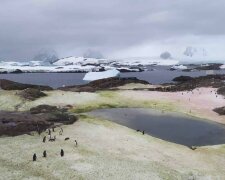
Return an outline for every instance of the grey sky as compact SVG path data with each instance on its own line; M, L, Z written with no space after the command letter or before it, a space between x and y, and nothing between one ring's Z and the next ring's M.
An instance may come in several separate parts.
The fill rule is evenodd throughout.
M225 17L225 0L119 0L17 0L0 0L0 60L8 59L13 60L17 59L25 60L31 58L42 49L48 48L53 49L58 52L59 56L82 55L86 50L91 49L100 51L108 57L116 56L143 55L151 55L157 48L157 52L167 50L173 51L178 46L183 48L190 45L209 46L214 48L225 49L225 25L224 21ZM137 52L133 51L137 48Z

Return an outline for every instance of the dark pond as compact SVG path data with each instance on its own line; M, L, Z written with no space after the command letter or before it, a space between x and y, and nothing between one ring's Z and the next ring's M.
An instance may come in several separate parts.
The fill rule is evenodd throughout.
M6 79L18 82L25 83L41 85L48 85L54 88L56 88L60 87L64 85L68 86L69 85L78 85L88 83L85 81L83 81L83 76L84 78L85 73L23 73L21 74L0 74L0 79ZM142 80L145 80L149 82L154 84L167 83L171 82L175 77L182 75L191 76L193 77L202 76L206 75L206 71L184 72L183 72L179 70L173 71L167 70L171 67L167 66L153 66L155 67L149 66L149 70L153 68L154 68L154 71L136 72L125 73L121 73L121 77L136 77ZM225 70L221 70L219 71L215 71L215 73L225 73Z
M144 130L148 134L161 139L183 145L188 146L201 146L210 145L225 144L225 125L224 125L206 120L195 118L190 117L175 113L171 113L148 109L122 108L116 109L105 109L97 110L87 113L92 116L108 119L109 120L136 130Z

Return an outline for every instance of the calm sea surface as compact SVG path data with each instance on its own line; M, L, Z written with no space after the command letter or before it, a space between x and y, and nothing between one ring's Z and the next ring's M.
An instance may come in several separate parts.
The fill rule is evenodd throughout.
M18 82L25 83L41 85L48 85L54 88L60 87L64 85L78 85L88 83L85 81L83 81L83 76L84 78L85 73L24 73L20 74L0 74L0 79L6 79ZM121 73L121 77L136 77L142 80L145 80L153 84L166 83L171 82L173 78L174 78L181 75L190 76L194 77L206 75L206 71L184 72L183 72L179 70L173 71L167 70L170 68L168 67L162 66L164 67L156 66L158 67L154 67L154 71L136 72L125 73ZM225 70L221 70L219 71L215 71L215 73L224 73L225 75ZM153 67L148 68L150 69Z

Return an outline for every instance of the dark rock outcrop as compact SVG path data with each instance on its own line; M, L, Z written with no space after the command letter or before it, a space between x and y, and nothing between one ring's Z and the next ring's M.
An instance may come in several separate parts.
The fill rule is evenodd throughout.
M24 90L23 89L20 93L19 91L19 94L22 98L30 100L34 100L39 98L47 96L47 95L38 89L28 88Z
M214 64L203 65L205 66L199 66L194 69L199 70L220 70L220 66L224 64L218 64L214 63L216 64L212 63Z
M60 111L56 106L44 105L41 105L34 107L30 109L31 114L34 114L47 113L57 112Z
M222 95L225 96L225 86L221 86L223 87L218 88L217 93Z
M0 112L0 135L8 135L12 136L24 134L28 133L32 131L36 131L41 132L43 131L52 125L53 125L53 122L48 122L44 116L34 116L28 113L12 112Z
M213 110L216 112L220 115L225 115L225 105L224 107L216 108Z
M58 89L66 91L83 92L94 92L98 90L106 90L111 88L115 88L116 87L125 85L126 84L133 83L150 84L146 81L137 79L136 77L132 78L123 78L113 77L115 78L110 78L102 79L90 82L90 83L83 85L72 86L62 87Z
M74 123L78 119L76 116L61 112L32 114L29 112L10 112L0 111L0 136L5 135L14 136L24 134L28 134L33 131L40 133L44 131L48 128L54 126L54 123L70 124Z
M188 76L180 76L175 78L174 77L173 81L178 82L183 82L188 81L194 79L192 77Z
M186 81L182 81L174 84L167 84L162 87L153 88L149 88L150 91L161 91L170 92L183 91L192 90L196 88L203 87L207 87L220 88L224 86L225 86L225 75L221 75L223 74L219 75L212 75L196 77L192 79ZM221 90L221 92L223 91L225 90Z
M54 89L48 86L35 85L27 84L20 83L8 80L2 79L0 79L0 88L6 90L23 90L28 88L39 89L41 91L53 90Z

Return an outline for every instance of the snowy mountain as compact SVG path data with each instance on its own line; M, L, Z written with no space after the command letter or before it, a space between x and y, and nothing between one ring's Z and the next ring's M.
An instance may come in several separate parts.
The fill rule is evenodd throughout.
M178 60L183 63L193 63L191 64L200 63L221 63L225 62L225 57L221 56L214 51L216 50L201 48L203 47L194 47L188 46L190 47L186 47L186 49L180 54L173 55L173 58Z
M101 59L91 58L77 57L73 56L59 59L51 63L47 61L29 61L25 62L7 61L0 61L0 73L15 72L58 72L96 72L109 70L116 69L121 72L138 72L147 70L147 65L162 66L171 66L171 68L175 70L179 69L182 70L187 69L187 66L181 65L179 59L185 60L185 58L190 60L197 59L198 61L208 57L207 53L204 49L200 49L188 47L184 52L182 56L183 57L175 58L168 52L162 53L160 57L143 57L116 59ZM224 65L220 67L224 70Z

